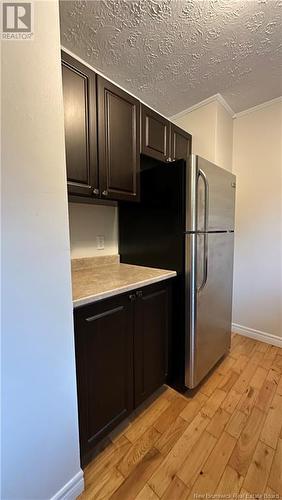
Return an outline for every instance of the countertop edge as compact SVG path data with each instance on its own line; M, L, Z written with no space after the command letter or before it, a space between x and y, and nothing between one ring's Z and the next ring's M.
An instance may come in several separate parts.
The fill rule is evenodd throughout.
M133 284L128 285L118 288L96 294L79 299L73 300L73 307L74 309L80 306L85 305L118 295L131 291L139 287L145 286L173 278L177 276L177 271L171 271L166 274L152 278L132 283Z

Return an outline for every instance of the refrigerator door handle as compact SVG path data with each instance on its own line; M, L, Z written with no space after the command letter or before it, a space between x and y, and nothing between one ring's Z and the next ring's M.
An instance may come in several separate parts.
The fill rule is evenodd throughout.
M203 170L199 169L198 174L198 176L202 178L203 179L204 187L205 202L204 211L204 231L206 232L208 228L208 224L209 208L209 188L207 178Z
M205 199L204 212L204 241L203 264L203 279L201 285L196 289L199 293L205 286L207 282L208 272L208 235L207 231L208 227L209 205L209 187L208 183L207 178L203 170L199 169L198 176L203 179L204 187L204 195Z
M204 233L204 243L203 262L203 271L204 269L203 275L203 279L201 284L198 288L197 286L197 290L198 294L201 290L203 290L207 282L208 272L208 233Z

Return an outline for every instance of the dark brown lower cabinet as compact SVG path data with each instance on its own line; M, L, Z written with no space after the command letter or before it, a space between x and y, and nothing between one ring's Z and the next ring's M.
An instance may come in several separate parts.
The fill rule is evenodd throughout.
M76 361L80 439L81 463L83 467L91 460L96 444L105 436L137 406L153 392L165 382L167 369L167 347L170 322L170 285L166 282L150 286L74 309Z
M97 443L133 410L133 341L132 332L133 310L130 302L126 296L117 296L113 298L82 307L76 310L74 315L75 327L76 360L80 439L81 462L84 466L91 458L91 452Z
M166 381L167 369L167 349L169 322L169 310L170 306L168 286L160 285L156 285L158 286L145 288L137 293L139 296L136 302L135 311L134 346L134 364L135 398L135 405L137 406Z

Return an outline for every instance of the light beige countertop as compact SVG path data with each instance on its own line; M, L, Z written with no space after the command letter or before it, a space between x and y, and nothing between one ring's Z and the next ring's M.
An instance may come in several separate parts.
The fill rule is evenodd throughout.
M174 271L125 264L119 263L119 256L108 256L104 257L97 257L72 260L71 264L72 268L72 280L73 306L76 307L129 291L164 280L174 277L178 274Z

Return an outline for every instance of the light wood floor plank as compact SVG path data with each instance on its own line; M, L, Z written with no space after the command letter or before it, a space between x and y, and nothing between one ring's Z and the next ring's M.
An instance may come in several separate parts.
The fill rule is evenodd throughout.
M230 414L224 410L220 407L218 409L211 420L207 428L207 431L214 436L214 437L219 438L223 431L226 425L230 418Z
M282 395L282 375L281 375L277 385L276 393L280 395Z
M210 453L214 447L217 441L218 440L208 432L204 430L199 440L195 444L190 453L182 465L176 473L177 475L186 485L189 490L191 489Z
M226 393L222 390L220 389L216 389L204 405L201 410L203 414L210 418L212 418L221 404L225 398L226 397Z
M138 416L136 420L132 422L132 424L125 433L126 438L133 443L140 438L143 433L151 426L152 426L162 413L169 405L171 403L166 399L161 397L152 403L152 404L145 412Z
M248 386L248 387L242 396L237 407L238 411L239 410L248 416L249 415L250 415L255 405L258 398L259 393L259 389L257 389L251 386Z
M86 490L83 495L83 500L102 500L110 498L111 496L118 488L124 482L124 478L121 473L114 468L107 471L96 481L93 481Z
M237 381L234 385L233 388L235 391L242 394L247 388L253 375L256 370L257 365L251 362L245 367L245 368L242 372Z
M160 436L160 433L153 427L149 427L144 433L130 448L120 461L117 466L118 471L121 472L124 477L128 477L132 472L133 470L153 446L154 444Z
M208 397L205 395L199 392L194 398L194 399L189 401L188 405L185 408L180 414L180 417L187 421L188 423L192 422L192 421L199 412L204 405L208 401Z
M279 394L275 394L268 412L262 431L261 435L261 439L266 445L270 446L275 449L277 445L278 440L282 426L282 398Z
M153 491L148 484L145 484L145 485L139 493L135 498L135 500L159 500L159 498Z
M233 364L232 368L236 373L241 374L247 365L249 361L249 358L245 355L240 355L236 360L235 364Z
M223 401L221 405L221 408L228 412L228 413L233 414L234 411L236 407L237 407L242 396L241 394L233 390L230 391L230 392Z
M260 365L262 361L264 356L266 353L259 351L255 350L251 353L250 358L253 364Z
M267 378L269 381L269 371L260 366L258 366L253 376L250 381L249 385L244 392L237 408L239 409L248 415L250 414L258 398L259 392L262 388Z
M256 347L255 349L260 352L266 353L268 352L270 348L270 344L265 343L261 342L256 342Z
M242 412L238 410L236 410L233 414L226 428L226 431L235 438L237 439L239 438L242 431L245 426L247 420L247 416Z
M233 496L238 494L242 486L244 479L239 473L229 466L226 466L223 474L219 484L215 492L215 495L230 496L231 499Z
M277 386L277 382L271 380L268 375L268 377L263 384L262 387L259 392L255 403L256 407L265 412L267 412L271 404L271 402L276 391Z
M154 448L150 448L152 449L147 453L139 464L134 468L132 473L128 476L120 486L114 493L110 498L114 500L131 500L138 495L148 481L151 476L162 461L163 457L159 451Z
M265 419L265 415L262 411L255 407L250 415L244 428L237 442L234 450L230 459L229 465L235 469L239 474L245 476L247 472L249 466L258 441L263 424Z
M272 365L277 353L279 352L279 350L278 348L274 346L270 346L270 349L264 353L264 355L260 363L263 368L267 370L271 369Z
M204 394L209 397L210 397L217 387L222 380L223 379L223 375L217 371L214 371L209 377L205 383L200 387L200 392Z
M161 436L155 444L155 448L159 450L163 455L167 455L173 447L183 434L187 428L189 424L187 421L180 417L178 417L175 422L172 423Z
M184 483L183 483L176 475L170 485L161 498L163 499L161 500L186 500L186 499L188 495L189 491Z
M189 425L180 438L165 458L161 465L149 481L149 484L155 493L160 497L162 496L170 484L179 469L197 441L207 426L210 420L206 416L199 413Z
M250 381L250 386L254 388L260 390L268 374L268 370L260 366L258 366L253 376Z
M185 398L179 398L172 400L172 401L169 407L165 409L154 423L154 428L160 432L160 433L164 433L169 426L174 422L179 415L189 403L188 402Z
M133 445L122 435L116 442L110 445L99 455L85 468L84 475L86 489L94 483L102 480L104 474L115 467L130 448Z
M192 489L189 494L189 498L194 499L196 494L199 495L213 494L220 480L222 475L231 455L236 443L235 439L227 433L223 433L207 460L200 473Z
M274 454L274 450L260 441L259 441L254 454L243 485L244 488L251 493L256 494L262 494L266 488L271 466L272 464Z
M282 356L280 352L281 351L279 351L274 359L272 366L273 369L277 371L281 374L282 374Z
M223 378L219 383L217 388L222 390L226 392L229 392L233 387L235 383L239 377L239 374L233 370L231 369L230 371L225 374Z
M279 500L279 494L273 490L268 486L267 486L264 492L266 496L264 498L267 500L275 500L275 499Z
M268 482L268 485L276 492L280 495L282 496L282 439L279 439L273 461L272 465Z
M236 360L229 355L228 356L223 359L223 360L217 368L217 372L221 374L222 375L226 375L229 371L234 365Z

